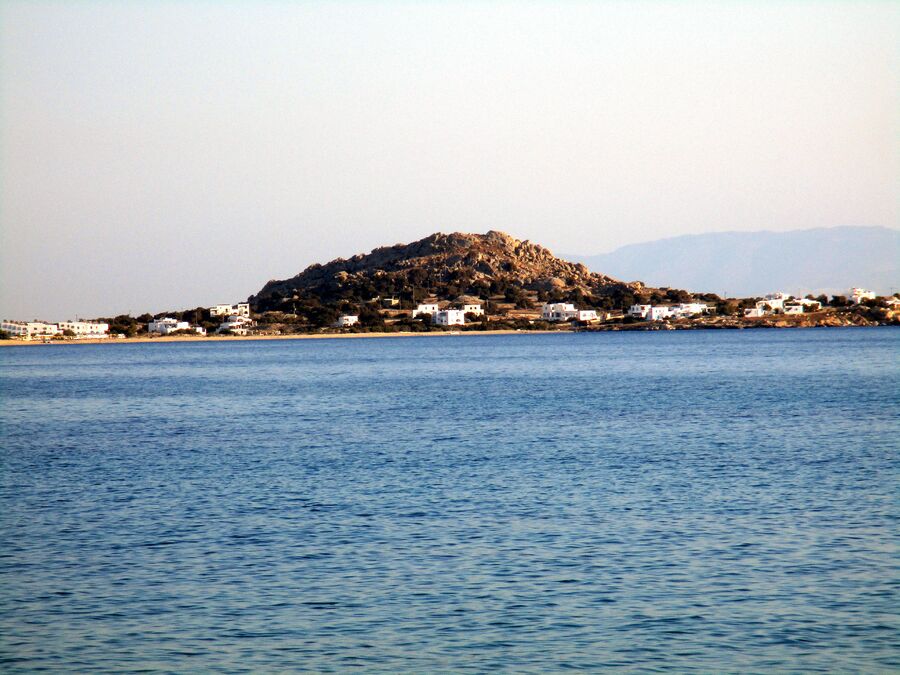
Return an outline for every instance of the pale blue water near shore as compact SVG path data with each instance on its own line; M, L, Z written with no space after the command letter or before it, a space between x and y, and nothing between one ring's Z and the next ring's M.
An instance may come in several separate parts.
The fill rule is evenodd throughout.
M897 672L900 668L900 401L900 331L889 328L547 335L3 348L0 352L2 447L0 459L0 670L7 672L218 671L551 672L569 670L656 672Z

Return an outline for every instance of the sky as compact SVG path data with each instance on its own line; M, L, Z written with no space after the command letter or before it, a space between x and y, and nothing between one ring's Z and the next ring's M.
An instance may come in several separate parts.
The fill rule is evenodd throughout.
M685 234L737 230L785 230L846 225L900 227L900 2L427 2L182 2L151 1L0 2L0 314L5 318L58 320L185 308L246 299L269 279L293 276L308 265L426 236L433 232L502 230L562 253L600 254L626 244Z

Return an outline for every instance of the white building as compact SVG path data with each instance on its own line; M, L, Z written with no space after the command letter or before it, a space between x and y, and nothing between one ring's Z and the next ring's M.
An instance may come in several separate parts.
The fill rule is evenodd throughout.
M336 327L348 327L354 325L358 323L358 315L340 315L335 324Z
M40 321L28 322L7 320L3 320L0 324L0 329L13 336L28 338L37 337L43 337L56 335L61 332L57 324L52 324Z
M413 310L412 315L413 318L421 314L434 315L439 311L438 303L427 303L425 304L419 304L415 310Z
M226 319L217 329L216 333L221 333L228 331L235 335L246 335L250 327L255 326L255 322L248 317L239 315L229 315Z
M691 302L689 303L681 303L673 305L661 305L639 304L632 305L628 311L628 316L643 318L650 321L672 318L679 318L697 316L707 313L711 310L711 307L703 303Z
M472 314L477 316L481 316L485 313L480 303L466 303L462 305L462 310L464 314Z
M814 311L821 309L822 303L817 300L806 298L802 298L797 300L801 304L806 307L810 307Z
M645 317L649 321L656 321L675 317L676 313L672 306L664 305L660 305L658 306L652 306Z
M862 288L852 288L850 291L850 296L853 303L858 304L864 300L873 299L876 297L873 291Z
M541 319L548 321L565 321L576 318L577 312L573 304L565 303L547 303L542 306Z
M763 300L757 301L755 307L744 310L744 316L750 318L757 318L771 314L777 313L792 314L802 314L809 307L811 311L815 311L821 308L821 302L805 298L794 298L783 293L774 293L766 296Z
M109 326L107 323L76 321L65 321L58 324L60 332L68 330L73 332L76 337L91 338L104 338L108 337Z
M704 303L691 302L689 303L681 303L673 307L673 312L679 316L697 316L710 312L710 307Z
M634 317L642 318L646 318L652 307L652 305L646 304L635 304L630 307L628 311L628 315Z
M175 318L165 317L164 318L155 320L148 323L148 332L153 333L157 333L161 335L166 335L179 330L189 330L191 327L189 323L185 321L177 321Z
M597 320L598 316L596 310L582 310L576 309L574 305L569 303L547 303L542 306L541 319L548 321L557 322L573 320L582 321L590 321Z
M792 299L784 302L783 307L784 314L801 314L805 311L818 311L821 307L821 303L818 301L805 298L798 299Z
M665 305L635 304L630 307L627 313L630 317L642 318L651 321L661 320L667 318L679 315L673 306Z
M453 308L461 309L465 314L472 314L476 316L484 316L484 311L482 303L479 297L463 294L456 298L452 305Z
M249 318L250 314L250 307L249 303L239 303L234 305L226 304L215 305L215 306L209 308L210 316L214 317L234 315Z
M433 320L436 325L448 326L465 324L465 313L463 310L451 309L436 311L433 315Z
M776 293L767 294L762 301L757 302L758 307L760 304L767 305L773 310L783 310L783 306L785 301L790 299L791 296L782 292L774 292Z

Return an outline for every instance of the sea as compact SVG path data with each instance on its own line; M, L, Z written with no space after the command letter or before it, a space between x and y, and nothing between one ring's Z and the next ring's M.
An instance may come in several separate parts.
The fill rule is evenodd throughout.
M876 328L584 333L8 347L0 349L0 669L4 673L374 672L897 673L900 665L900 329Z

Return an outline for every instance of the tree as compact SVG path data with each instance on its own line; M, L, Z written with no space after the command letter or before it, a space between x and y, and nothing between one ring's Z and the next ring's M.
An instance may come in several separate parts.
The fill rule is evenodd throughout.
M319 306L310 307L305 313L309 323L316 327L325 327L333 325L336 321L338 317L338 311L332 307Z
M198 307L190 310L186 310L180 313L180 320L187 321L190 323L198 325L209 319L208 310L202 307Z
M359 323L366 326L382 328L384 327L384 321L382 315L375 308L370 305L364 305L360 310L358 315L359 319Z
M607 310L615 309L615 306L613 298L608 296L592 296L589 301L590 305L598 309Z
M613 300L614 304L612 308L626 310L636 303L637 305L640 298L636 297L633 293L617 291L613 295Z
M716 303L716 313L722 315L734 315L740 313L740 308L738 303L733 300L724 300Z
M676 289L667 289L665 295L666 299L671 302L678 303L686 303L691 302L692 299L691 294L684 290Z
M831 306L836 307L846 307L849 303L845 296L837 295L833 295L831 301Z

